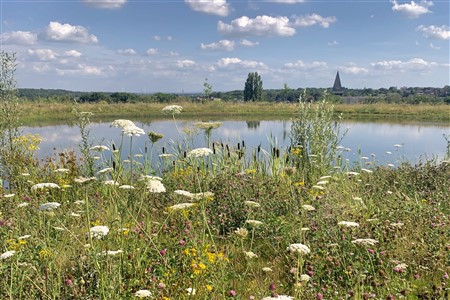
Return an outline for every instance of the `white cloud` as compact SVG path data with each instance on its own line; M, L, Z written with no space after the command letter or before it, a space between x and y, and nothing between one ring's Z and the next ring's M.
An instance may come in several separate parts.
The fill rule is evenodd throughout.
M185 0L185 2L189 5L192 10L210 14L213 14L221 16L226 16L229 14L230 10L229 4L227 4L226 0L200 0L202 1L196 0Z
M10 32L6 32L1 35L1 39L4 44L9 44L26 45L30 45L34 44L37 40L37 34L35 33L30 32L26 31L14 31Z
M438 46L436 46L432 43L429 44L430 48L437 50L440 50L442 48Z
M159 52L160 51L156 48L151 48L146 51L147 55L157 55Z
M348 66L340 67L339 70L343 73L348 74L352 74L356 75L361 74L365 74L369 72L367 69L360 67L358 67L355 63L354 65L353 63Z
M178 52L170 51L169 54L171 56L179 56L179 53Z
M423 70L431 68L437 66L437 63L433 62L429 62L424 60L420 58L414 58L407 61L394 60L386 61L382 61L370 64L376 69L383 70Z
M78 64L75 69L58 69L57 67L56 71L58 74L63 76L68 75L79 75L96 76L100 76L104 74L104 70L102 68L94 66L91 66L83 64ZM109 67L109 71L110 70L114 69L111 67Z
M235 67L252 68L266 69L268 68L264 63L255 61L243 60L242 60L238 58L232 58L226 57L228 58L222 58L217 62L217 66L221 68L231 68Z
M262 16L257 16L256 18L252 19L246 16L243 16L237 19L234 19L230 24L226 24L221 21L218 22L217 28L219 32L224 35L237 36L291 36L295 34L295 29L289 25L289 19L286 17L272 17L264 15Z
M338 45L338 43L335 39L335 41L331 42L328 43L328 46L334 46Z
M303 70L301 71L312 70L327 69L327 64L328 63L324 62L315 61L311 63L305 63L301 60L299 60L293 63L286 63L284 66L285 68L290 69Z
M76 50L69 50L64 52L64 56L71 57L81 57L82 55L82 53Z
M137 52L133 49L129 48L127 49L121 49L117 50L117 53L123 55L135 55L136 53Z
M303 3L306 1L304 0L267 0L267 2L283 3L290 4L299 3Z
M169 41L172 41L173 37L172 39L172 36L168 36L165 38Z
M405 15L409 18L416 18L423 14L429 13L431 12L428 8L433 5L433 2L429 1L423 0L418 3L411 1L411 3L397 4L399 3L395 0L390 0L393 5L392 9L394 12L398 12L401 13Z
M177 67L182 68L191 67L195 65L196 64L195 61L190 60L186 59L188 60L178 60L176 64Z
M218 50L233 51L235 46L235 42L234 41L226 40L220 40L219 42L215 43L205 44L201 43L201 49L208 50Z
M440 26L433 26L435 25L428 26L420 25L415 29L421 32L426 38L440 39L445 40L449 40L450 38L450 27L445 25L438 27Z
M253 42L246 39L242 39L240 42L240 45L244 46L251 47L259 45L259 42Z
M154 40L159 41L161 40L161 36L157 35L156 34L153 38Z
M112 9L116 9L121 7L128 1L126 0L83 0L85 3L93 7L100 8Z
M55 60L58 55L57 53L50 49L29 49L27 52L29 56L34 57L40 60L44 61Z
M312 26L318 24L324 28L328 28L331 24L337 21L337 18L333 16L329 17L323 17L319 15L315 14L309 14L311 15L297 16L293 15L293 24L294 26L303 27L307 27Z
M62 24L58 22L50 22L46 30L45 35L48 40L66 42L94 43L98 43L98 39L95 35L89 34L88 30L82 26L76 26L68 24Z

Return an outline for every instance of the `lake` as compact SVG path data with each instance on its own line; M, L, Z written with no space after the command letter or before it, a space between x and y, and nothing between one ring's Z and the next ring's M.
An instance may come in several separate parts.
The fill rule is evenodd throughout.
M364 156L371 158L376 157L377 163L381 164L390 163L395 165L404 160L416 163L422 160L434 158L442 159L445 153L447 143L443 135L450 135L450 125L419 123L409 124L366 122L353 122L345 121L341 123L342 129L349 129L342 142L342 146L352 149L346 153L346 158L353 162ZM290 145L290 133L291 121L285 120L237 121L225 120L219 128L212 130L210 140L233 145L244 140L247 150L256 149L260 144L263 149L269 150L274 143L280 147L286 147ZM164 138L157 142L154 149L155 153L161 153L163 145L170 152L174 144L183 140L188 141L190 148L207 146L207 140L203 130L197 129L194 125L197 121L190 121L177 120L175 125L173 120L160 120L148 122L135 122L137 126L142 128L147 132L151 131L163 134ZM66 149L72 149L77 150L77 145L82 141L78 126L58 125L56 126L28 127L23 128L23 133L39 134L43 139L37 154L41 158ZM119 128L110 127L110 123L94 123L89 126L91 139L94 146L101 144L110 147L113 141L117 145L121 143L121 132ZM142 153L146 145L151 145L147 136L133 137L133 154ZM124 140L125 146L123 155L128 155L128 150L130 137L126 136Z

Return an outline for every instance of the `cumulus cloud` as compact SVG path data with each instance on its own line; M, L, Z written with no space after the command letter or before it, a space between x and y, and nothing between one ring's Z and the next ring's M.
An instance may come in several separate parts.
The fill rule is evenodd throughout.
M358 67L355 63L354 65L353 63L348 66L340 67L339 69L342 73L358 75L359 74L365 74L369 72L367 69L360 67Z
M238 58L232 58L226 57L228 58L222 58L217 62L217 66L221 68L229 68L238 67L255 69L256 68L263 69L267 69L267 67L264 63L255 61L246 60L242 60Z
M137 52L133 49L129 48L127 49L121 49L117 50L117 53L121 55L135 55L136 53Z
M438 27L440 26L433 26L435 25L427 26L421 25L416 28L416 30L422 32L423 36L427 38L437 39L448 40L450 39L450 27L445 25Z
M305 71L316 70L322 70L327 68L327 64L328 63L324 62L315 61L311 63L306 63L301 60L298 60L298 61L291 63L287 63L283 66L288 69L293 69Z
M230 7L226 0L201 0L203 1L195 0L185 0L185 4L186 2L192 10L209 14L213 14L221 16L226 16L228 15L230 11Z
M328 43L328 46L334 46L338 45L338 43L335 39L335 41L331 42Z
M116 9L121 7L128 1L126 0L84 0L82 1L90 6L98 8L112 9Z
M5 44L27 45L31 45L35 43L37 40L37 35L38 34L27 31L14 31L10 32L6 32L1 35L1 41Z
M89 34L88 30L82 26L66 24L62 24L58 22L50 22L46 29L45 34L46 39L53 41L64 42L94 43L98 43L98 39L95 35Z
M191 67L195 65L196 64L195 61L190 60L186 59L187 60L178 60L176 64L177 67L182 68Z
M27 52L30 57L33 57L43 61L47 61L56 59L58 55L57 53L50 49L29 49Z
M201 43L201 49L208 50L218 50L233 51L235 46L235 42L234 41L226 40L221 40L218 42L207 44L205 44Z
M295 34L295 29L289 25L289 19L286 17L272 17L264 15L262 16L258 16L254 19L250 19L249 17L245 16L232 20L230 24L227 24L221 21L218 22L217 28L219 32L223 35L234 36L291 36Z
M64 56L69 57L81 57L82 55L82 53L76 50L69 50L64 52Z
M259 45L259 42L253 42L246 39L242 39L240 42L240 45L248 47L251 47Z
M83 64L78 64L75 68L71 69L61 69L57 68L56 71L59 75L63 76L68 75L79 75L96 76L100 76L104 74L104 69L95 66L91 66ZM114 68L110 67L109 68L110 71Z
M437 50L440 50L442 48L438 46L436 46L432 43L429 44L430 48Z
M375 68L375 69L384 70L423 70L431 68L437 66L438 64L434 62L429 62L424 60L420 58L414 58L407 61L394 60L386 61L380 61L375 63L371 63L371 66Z
M430 13L429 7L433 5L433 2L429 1L423 0L418 3L411 1L411 3L408 3L400 4L395 0L391 0L392 5L393 3L392 9L394 12L398 12L403 14L409 18L416 18L422 15L423 14Z
M293 15L293 25L299 27L307 27L315 25L319 25L323 27L324 28L328 28L331 24L336 22L337 18L333 16L329 17L324 17L317 14L309 14L311 15L297 16Z
M147 55L157 55L159 52L160 51L156 48L151 48L146 51Z
M284 3L288 4L301 3L305 2L305 0L267 0L267 2Z

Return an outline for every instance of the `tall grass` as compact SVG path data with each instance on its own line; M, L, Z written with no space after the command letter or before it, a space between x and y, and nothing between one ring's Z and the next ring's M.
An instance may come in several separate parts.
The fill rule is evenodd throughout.
M324 103L323 111L304 104L298 114L299 119L312 117L314 121L306 133L314 135L303 141L303 123L293 126L294 147L300 142L303 149L278 147L274 138L270 149L249 149L244 141L231 145L205 139L205 148L191 149L191 135L181 132L185 142L167 147L152 147L141 155L133 147L132 139L148 139L152 144L157 142L154 134L144 135L130 123L122 122L123 140L117 144L92 146L88 155L100 157L93 166L95 177L71 152L21 166L13 189L0 189L0 299L130 299L147 296L152 299L275 299L279 295L286 299L427 299L448 299L450 210L450 164L443 162L427 161L415 166L405 163L393 168L369 160L360 166L342 168L333 157L340 137L334 131L322 136L319 131L335 128ZM131 147L130 158L120 155L122 145ZM305 154L317 155L314 161L300 162ZM151 154L160 156L156 162L148 158ZM334 148L330 154L325 148L331 143Z

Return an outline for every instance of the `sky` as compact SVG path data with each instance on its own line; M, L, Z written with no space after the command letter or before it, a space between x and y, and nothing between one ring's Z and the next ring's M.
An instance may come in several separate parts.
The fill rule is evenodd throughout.
M44 88L89 91L150 93L158 92L175 93L203 92L205 80L212 86L212 91L243 90L249 72L259 72L265 89L282 89L286 83L292 89L311 87L324 88L331 87L339 70L342 86L349 88L430 87L442 87L450 84L449 46L450 42L450 1L347 0L136 0L0 0L1 50L16 53L17 65L15 76L18 88Z

